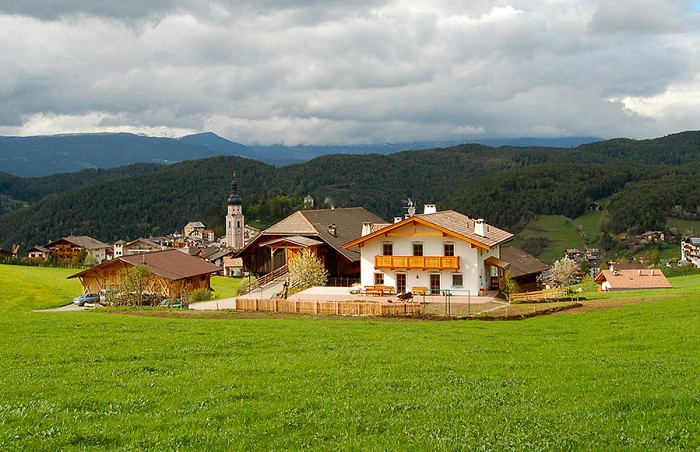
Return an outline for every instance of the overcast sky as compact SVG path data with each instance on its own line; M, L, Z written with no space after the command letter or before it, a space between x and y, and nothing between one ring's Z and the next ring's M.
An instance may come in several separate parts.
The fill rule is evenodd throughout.
M0 0L0 135L30 135L87 132L123 131L173 137L209 130L243 144L345 144L522 137L582 136L648 138L685 130L700 130L700 2L665 0L526 0L496 1L474 0L262 0L252 1L188 0Z

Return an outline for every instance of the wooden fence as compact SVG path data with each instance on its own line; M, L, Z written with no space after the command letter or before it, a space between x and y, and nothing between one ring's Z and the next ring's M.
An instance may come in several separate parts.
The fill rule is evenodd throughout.
M550 289L530 292L514 293L510 295L509 301L512 303L537 302L561 299L567 297L569 291L565 288L559 288L555 289Z
M236 310L241 311L268 312L297 313L323 315L355 315L378 316L412 316L422 314L422 307L420 303L396 303L388 304L376 302L355 302L317 301L306 301L271 299L243 299L239 298L236 302Z

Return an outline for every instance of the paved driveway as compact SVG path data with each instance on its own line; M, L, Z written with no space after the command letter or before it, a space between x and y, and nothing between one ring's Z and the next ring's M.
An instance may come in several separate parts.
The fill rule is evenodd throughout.
M217 300L194 303L189 304L189 309L194 310L209 310L232 309L236 309L236 298L230 298L226 299Z

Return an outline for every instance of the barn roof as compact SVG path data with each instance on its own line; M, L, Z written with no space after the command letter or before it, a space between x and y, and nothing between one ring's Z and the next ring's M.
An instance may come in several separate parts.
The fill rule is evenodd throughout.
M96 269L113 265L117 262L122 262L131 266L145 265L151 269L155 274L169 280L174 281L191 277L216 273L220 271L220 267L209 263L175 249L170 249L155 252L119 257L95 267L91 268L70 276L67 278L73 278L82 276L88 274Z

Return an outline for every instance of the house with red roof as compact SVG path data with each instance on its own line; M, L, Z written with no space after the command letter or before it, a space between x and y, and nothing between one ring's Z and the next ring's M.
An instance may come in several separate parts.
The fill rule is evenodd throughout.
M637 268L620 268L616 267L609 270L602 270L594 280L601 285L602 291L650 289L673 288L668 280L659 269Z

